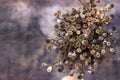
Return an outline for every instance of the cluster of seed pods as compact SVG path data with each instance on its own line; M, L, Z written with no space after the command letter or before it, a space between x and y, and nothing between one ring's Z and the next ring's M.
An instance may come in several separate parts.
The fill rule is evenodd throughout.
M72 76L75 74L78 74L78 78L81 79L83 78L86 72L91 73L93 73L94 70L93 69L104 60L106 53L108 54L111 53L115 53L115 49L112 47L112 43L116 42L115 41L114 38L115 28L111 31L106 30L105 27L111 23L113 19L113 15L112 15L107 12L115 6L112 4L108 4L104 7L98 7L97 4L101 1L99 0L86 0L86 6L85 4L79 7L81 8L77 9L73 8L69 12L62 14L60 10L59 10L54 14L57 19L57 24L55 25L56 37L57 38L51 39L47 39L46 41L48 50L52 50L54 48L58 50L58 60L56 60L56 63L52 64L50 64L42 63L42 66L46 66L48 67L46 71L51 72L53 67L57 67L59 72L65 72Z

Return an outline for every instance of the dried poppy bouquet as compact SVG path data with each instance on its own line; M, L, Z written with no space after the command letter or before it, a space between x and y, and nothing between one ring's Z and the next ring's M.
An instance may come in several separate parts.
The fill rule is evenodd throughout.
M111 9L115 6L114 5L110 3L108 4L104 7L99 7L98 4L101 0L85 0L85 2L83 2L80 0L79 0L82 4L79 8L79 9L72 8L70 11L64 14L63 15L59 9L54 15L57 19L57 23L54 27L56 32L56 38L52 39L47 39L46 41L48 50L53 50L51 49L56 48L58 51L58 57L55 63L52 64L42 63L42 66L46 66L48 67L46 71L51 72L53 67L57 67L59 72L65 72L71 76L75 75L73 74L78 74L78 79L83 79L85 75L86 72L91 73L93 73L95 68L96 67L107 57L105 56L110 54L109 53L115 54L115 50L112 45L115 41L115 37L114 35L116 32L115 28L113 26L112 31L107 30L105 27L109 27L107 26L112 22L114 17L113 15L108 13L110 9Z

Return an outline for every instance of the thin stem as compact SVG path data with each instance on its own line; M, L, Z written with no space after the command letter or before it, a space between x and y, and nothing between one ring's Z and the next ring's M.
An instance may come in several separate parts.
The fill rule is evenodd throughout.
M85 6L85 4L80 0L79 0L82 5Z

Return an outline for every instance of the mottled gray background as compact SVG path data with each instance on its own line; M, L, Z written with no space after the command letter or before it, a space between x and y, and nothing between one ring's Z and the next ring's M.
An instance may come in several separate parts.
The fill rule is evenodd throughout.
M46 62L53 63L56 58L56 53L54 52L48 53L45 49L45 39L49 37L53 38L55 33L53 27L55 23L55 18L54 20L53 14L57 9L62 10L62 12L66 12L68 10L72 7L79 7L80 4L78 0L0 0L0 80L60 80L66 75L61 74L54 70L52 73L47 73L45 68L43 68L40 66L42 62ZM120 5L120 0L103 0L104 2L100 4L102 5L106 5L106 3L111 2L115 4L115 8L110 11L111 14L112 12L115 16L115 18L113 22L109 27L113 26L117 26L118 35L117 36L117 44L114 45L117 51L115 56L113 55L108 58L113 59L111 60L105 61L96 69L96 73L93 75L86 75L86 80L120 80L120 61L116 59L120 58L120 35L119 37L120 31ZM67 77L67 78L63 80L76 80L75 78L71 78Z

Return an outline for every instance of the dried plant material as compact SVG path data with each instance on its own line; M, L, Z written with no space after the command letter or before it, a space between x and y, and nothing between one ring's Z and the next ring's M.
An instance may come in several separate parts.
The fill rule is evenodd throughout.
M52 66L50 66L47 68L47 72L50 72L48 73L52 72Z
M44 63L41 64L42 67L45 67L49 64Z
M58 55L59 55L58 59L54 65L53 63L51 67L50 65L47 70L49 72L53 71L52 70L52 66L58 67L58 71L61 72L67 70L66 73L69 72L70 75L79 74L78 78L82 80L85 75L84 73L88 71L88 73L93 73L93 69L98 66L99 66L100 62L102 62L106 56L105 54L111 52L109 53L114 53L115 51L115 49L111 47L113 43L112 42L114 38L113 34L117 31L113 30L113 32L106 30L105 27L106 26L112 22L113 18L114 17L110 17L111 15L106 11L108 11L115 6L113 4L109 4L105 7L97 7L97 4L102 0L85 0L86 2L89 6L85 5L82 1L83 0L78 0L84 5L78 9L72 8L70 12L69 13L61 14L63 13L59 10L54 14L57 19L57 24L55 25L55 29L57 37L53 39L50 39L46 40L47 45L49 46L48 49L49 50L57 49L59 53ZM108 50L109 48L109 52ZM68 70L69 68L69 71Z
M113 53L115 52L115 49L114 48L110 48L110 52Z

